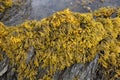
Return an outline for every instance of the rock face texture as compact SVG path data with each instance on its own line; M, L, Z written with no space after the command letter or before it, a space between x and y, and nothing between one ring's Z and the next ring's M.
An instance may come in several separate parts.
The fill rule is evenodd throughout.
M120 0L90 0L50 0L12 0L3 0L5 1L0 0L0 58L0 80L120 80L120 22L120 8L116 7L120 5ZM65 8L69 8L70 9L61 10ZM86 13L77 13L80 11ZM102 6L103 8L97 9ZM103 7L108 6L110 7ZM76 11L78 12L71 12Z
M3 22L5 23L3 24L10 25L14 25L19 24L25 21L28 17L29 15L30 17L31 7L31 0L12 0L14 1L12 5L13 6L8 8L2 13L0 13L0 21Z

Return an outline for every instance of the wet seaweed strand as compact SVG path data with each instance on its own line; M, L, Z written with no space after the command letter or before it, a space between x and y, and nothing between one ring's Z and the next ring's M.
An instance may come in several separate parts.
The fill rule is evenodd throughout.
M13 2L12 0L0 0L0 12L3 12L8 8L12 6Z
M2 23L0 23L0 52L6 52L6 53L10 60L10 65L16 66L14 70L18 73L18 79L21 80L25 79L36 80L36 77L38 73L40 67L46 70L45 74L42 78L42 80L51 80L53 76L53 74L57 71L65 69L66 67L70 67L72 64L77 63L84 63L84 64L93 60L97 53L101 53L100 54L99 64L102 65L105 70L104 75L108 77L109 80L111 79L112 80L118 78L120 75L120 24L120 20L119 16L114 17L116 18L111 18L111 16L113 12L118 14L116 10L117 9L109 8L100 8L100 9L94 12L90 13L82 13L72 12L68 9L54 13L52 16L45 18L40 21L27 21L22 24L16 26L8 27ZM35 51L34 50L34 55L29 63L26 62L27 57L31 48L29 47L33 47ZM110 71L112 70L116 73L110 77L111 76ZM96 17L96 19L93 18Z

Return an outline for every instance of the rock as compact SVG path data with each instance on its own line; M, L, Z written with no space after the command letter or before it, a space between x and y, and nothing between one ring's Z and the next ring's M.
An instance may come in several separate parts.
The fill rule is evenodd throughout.
M7 57L5 52L0 53L3 55L3 59L0 63L0 77L4 75L7 71L8 70L9 62L8 57Z
M32 47L34 46L30 47L27 57L26 62L28 65L29 63L32 59L34 57L35 53L34 47Z
M0 62L0 76L2 76L6 71L7 73L8 68L8 64L7 61L9 60L5 59L4 60Z
M13 4L11 8L7 9L2 13L1 12L1 16L0 21L3 22L5 22L3 23L10 26L14 25L19 24L23 22L28 19L28 16L30 16L31 6L31 0L15 0L13 1L17 4Z

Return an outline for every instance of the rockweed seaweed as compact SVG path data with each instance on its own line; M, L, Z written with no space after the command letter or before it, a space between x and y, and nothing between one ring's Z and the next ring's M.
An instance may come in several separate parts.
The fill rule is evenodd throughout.
M8 57L10 60L10 65L15 66L16 66L14 70L14 71L18 73L18 80L28 79L31 80L36 80L39 69L40 68L41 68L46 71L44 75L42 76L42 80L50 80L52 79L55 72L58 71L63 70L67 67L69 67L75 63L80 63L84 64L92 61L97 54L99 53L100 56L98 61L99 63L103 68L104 72L102 75L106 76L108 80L114 80L120 77L120 42L118 36L119 38L120 32L120 20L119 16L114 17L116 18L111 18L112 13L120 12L112 8L100 8L100 9L90 13L82 13L72 12L68 9L54 13L52 16L45 18L40 21L27 21L19 25L15 26L8 27L2 23L0 23L0 52L5 52ZM111 77L111 71L114 72ZM1 58L0 60L2 60L2 56ZM93 18L96 17L96 19Z
M0 12L4 12L4 10L12 6L13 3L12 0L0 0Z

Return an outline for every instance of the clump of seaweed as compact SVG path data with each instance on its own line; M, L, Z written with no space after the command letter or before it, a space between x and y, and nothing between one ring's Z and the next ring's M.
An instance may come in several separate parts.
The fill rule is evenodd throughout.
M27 21L22 24L16 26L8 27L1 23L0 24L0 46L1 52L5 52L9 58L10 59L10 63L12 66L16 66L14 70L18 73L18 78L19 80L28 79L32 80L41 79L36 77L40 68L46 71L46 72L42 77L43 80L48 80L52 79L53 74L57 71L63 70L67 67L69 67L75 63L82 63L84 64L89 62L93 60L96 55L96 54L100 54L99 63L105 70L105 71L103 75L107 76L107 79L110 80L118 78L120 75L120 42L118 37L120 37L120 18L118 17L114 18L110 18L107 16L110 16L113 9L109 8L101 8L100 11L95 11L95 15L100 17L95 19L92 17L94 17L93 13L80 13L72 12L68 9L54 13L52 16L45 18L40 21ZM111 77L111 71L115 72L114 73ZM104 17L100 16L100 15L103 15L107 17ZM106 12L101 12L101 10L103 10Z
M13 2L12 0L0 0L0 12L4 12L4 10L12 6Z
M103 8L99 8L99 9L94 11L94 16L98 17L102 17L100 18L105 17L109 17L117 10L113 7L101 7Z

